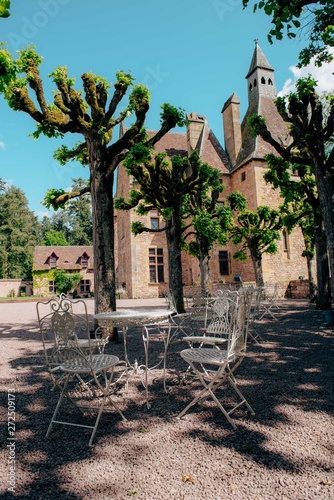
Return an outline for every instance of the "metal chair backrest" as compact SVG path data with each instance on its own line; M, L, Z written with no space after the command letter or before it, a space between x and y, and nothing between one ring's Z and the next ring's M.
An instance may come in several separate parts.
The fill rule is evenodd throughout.
M36 306L38 319L46 361L48 368L53 371L62 364L67 363L77 357L80 364L84 363L88 365L92 355L89 323L86 304L83 300L73 300L69 299L64 296L57 298L52 298L46 302L38 302ZM86 359L87 363L83 361Z
M235 357L244 355L246 351L249 325L251 314L252 302L254 294L254 290L250 288L243 288L236 292L231 293L231 297L234 297L230 301L230 330L227 349L229 361L235 359Z

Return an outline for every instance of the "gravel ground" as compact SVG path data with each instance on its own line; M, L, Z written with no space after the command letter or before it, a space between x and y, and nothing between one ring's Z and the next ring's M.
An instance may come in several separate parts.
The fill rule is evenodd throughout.
M160 369L154 370L150 376L151 410L146 410L145 393L139 376L131 379L127 390L122 381L115 397L128 420L124 423L116 413L104 413L92 447L88 448L89 430L55 425L48 440L45 434L57 397L43 365L43 354L36 321L35 303L0 304L2 414L1 415L0 497L30 499L126 499L132 496L139 500L211 500L334 499L333 328L324 322L321 313L305 301L281 301L277 320L263 319L256 327L263 340L259 343L249 342L248 355L237 371L237 378L244 393L257 414L253 417L243 409L236 410L233 418L238 428L234 431L219 410L209 401L190 410L181 421L175 418L189 400L193 386L180 383L179 375L185 368L178 353L185 346L180 341L171 346L169 358L168 392L164 394ZM8 395L13 393L15 388L16 430L15 446L9 447L7 420ZM143 350L140 334L134 330L129 332L129 356L141 363ZM106 351L123 357L123 342L108 344ZM151 344L151 360L153 364L161 349L161 342L153 340ZM15 472L15 494L8 491ZM10 458L15 458L15 471L10 474ZM93 311L93 301L87 301L91 315ZM230 392L222 394L229 401Z

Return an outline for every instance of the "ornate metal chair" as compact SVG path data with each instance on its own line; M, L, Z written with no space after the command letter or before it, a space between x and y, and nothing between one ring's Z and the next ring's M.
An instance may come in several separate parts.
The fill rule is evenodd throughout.
M37 302L37 313L47 368L54 384L60 390L59 398L48 428L46 435L48 437L54 424L58 424L86 428L92 430L88 446L91 446L102 414L107 402L120 414L122 420L126 420L118 406L111 398L111 382L115 368L119 363L119 358L112 355L107 355L99 351L104 347L104 340L95 337L91 338L86 305L83 300L71 300L64 297L57 299L51 299L47 303ZM57 416L62 406L65 401L70 402L74 407L81 411L81 416L85 415L87 410L94 410L98 412L93 425L87 425L78 421L58 420ZM93 406L94 401L98 401L97 405ZM86 402L91 402L87 407Z
M262 300L260 306L260 310L262 313L258 319L261 320L265 315L269 315L273 319L278 319L273 310L274 309L279 309L277 302L278 295L280 286L279 282L275 282L277 283L271 284L267 283L263 289L263 293Z
M253 290L242 289L238 292L233 294L229 300L225 298L228 304L226 308L226 319L227 331L224 329L224 336L218 338L214 336L190 337L184 340L191 342L191 347L182 351L180 355L188 364L196 380L200 382L202 387L187 406L177 416L181 419L189 409L197 403L201 403L208 398L211 397L234 428L237 428L230 416L236 409L244 404L254 416L254 411L241 392L235 378L235 372L242 362L246 353L248 326L252 301ZM231 409L226 409L216 395L217 391L221 390L225 383L229 383L239 398L239 402L233 405ZM200 347L192 347L197 342Z

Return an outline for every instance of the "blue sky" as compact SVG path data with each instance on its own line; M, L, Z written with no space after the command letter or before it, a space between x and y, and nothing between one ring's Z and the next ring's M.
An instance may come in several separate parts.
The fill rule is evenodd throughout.
M23 48L28 43L35 45L38 52L44 57L41 73L44 80L47 99L52 102L52 86L46 76L58 65L67 66L69 75L76 77L76 89L81 87L80 74L91 71L102 76L110 82L115 81L115 72L120 69L131 72L136 81L144 83L151 89L151 104L147 119L147 127L154 130L159 127L160 105L165 102L206 116L212 130L223 145L221 109L232 93L236 92L241 102L241 113L246 112L247 98L246 76L254 49L254 39L258 38L259 44L275 72L277 90L290 89L296 77L301 76L311 70L297 71L296 66L299 51L307 44L304 40L274 42L271 46L265 37L270 28L270 19L260 11L253 15L252 7L243 10L241 0L111 0L88 1L82 0L12 0L11 17L0 20L0 41L6 41L12 53ZM63 142L42 137L35 142L29 135L35 128L35 122L27 115L12 111L0 96L0 177L24 191L29 201L29 208L39 215L47 211L40 203L47 189L53 187L67 189L71 184L71 178L88 177L88 170L72 163L62 168L52 157L53 151ZM332 67L322 68L319 78L324 89L333 89ZM69 145L79 140L80 136L66 136L64 142Z

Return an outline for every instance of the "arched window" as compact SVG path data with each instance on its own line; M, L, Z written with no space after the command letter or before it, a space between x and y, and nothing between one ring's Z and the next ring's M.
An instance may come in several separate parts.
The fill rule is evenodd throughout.
M250 84L249 87L249 91L252 91L252 84Z
M261 80L261 84L265 84L266 82L264 77L262 77Z
M272 87L273 83L272 81L269 77L268 81L268 85L271 85Z
M255 88L257 84L257 80L255 78L254 80L253 84L254 82L254 86Z

